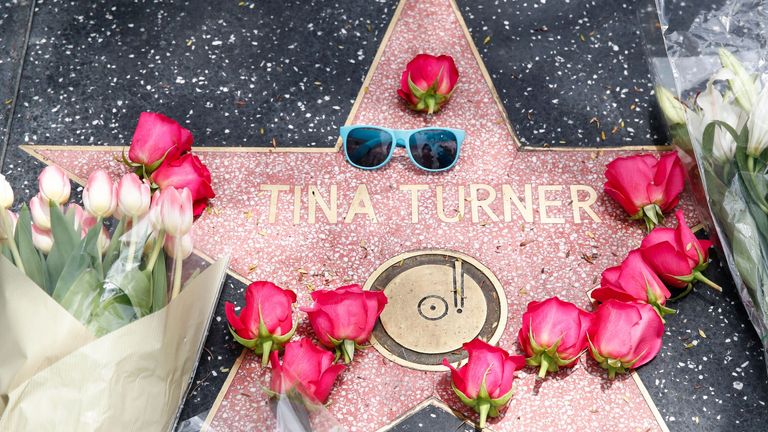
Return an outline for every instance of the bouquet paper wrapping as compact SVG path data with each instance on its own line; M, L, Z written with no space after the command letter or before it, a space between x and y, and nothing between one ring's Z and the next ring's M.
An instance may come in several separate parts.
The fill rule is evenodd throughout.
M745 104L743 98L756 99L760 85L768 85L768 11L764 0L728 0L712 8L697 4L656 0L668 61L654 61L654 68L660 85L669 89L688 104L682 123L670 124L670 136L687 168L695 196L706 219L710 221L710 232L717 235L717 244L723 251L747 312L764 345L768 347L768 215L758 207L753 184L768 185L768 177L748 168L745 144L729 142L732 137L723 127L716 131L714 140L706 139L705 126L712 120L724 121L738 131L742 129L750 115L768 123L768 117L752 104ZM750 78L735 75L728 53L742 63ZM755 87L746 93L739 83L751 81ZM712 95L721 95L723 103L713 103ZM702 105L708 108L707 116L701 117ZM670 104L661 106L668 114ZM759 159L767 157L765 152Z
M178 296L164 308L97 339L78 321L6 259L0 256L0 359L0 430L21 432L62 430L81 431L167 431L173 427L195 369L225 275L228 260L222 259L213 264L189 282Z

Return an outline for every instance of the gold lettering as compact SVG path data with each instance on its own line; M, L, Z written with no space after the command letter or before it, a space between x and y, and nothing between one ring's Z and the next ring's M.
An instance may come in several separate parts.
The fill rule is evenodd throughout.
M270 198L270 202L268 219L269 223L275 223L277 219L277 212L278 196L281 191L287 191L291 188L287 185L261 185L259 190L265 191L269 191L271 195Z
M367 214L369 219L374 223L376 223L377 219L366 184L362 184L358 186L351 204L345 218L345 223L351 223L357 214Z
M597 201L597 193L591 186L585 185L571 185L570 188L574 222L577 223L582 223L581 214L580 210L583 209L592 220L599 223L601 220L591 207ZM588 193L588 198L584 201L579 201L579 192L583 192L581 191Z
M430 189L428 185L409 185L400 185L400 191L407 191L410 193L411 201L411 223L419 223L419 191L427 190Z
M510 185L502 185L502 194L504 213L504 218L505 222L512 222L512 202L514 204L523 217L526 222L532 223L534 219L534 212L532 192L532 186L526 183L524 189L525 205L523 205L519 198Z
M482 184L470 184L470 194L471 206L472 220L475 224L479 222L479 209L482 208L486 214L492 221L497 222L499 221L498 216L491 210L489 206L495 199L497 195L496 191L490 186ZM478 191L482 189L487 193L486 199L478 199Z
M330 185L330 206L320 195L316 186L308 186L308 222L313 225L316 221L316 207L319 205L328 221L333 224L337 223L337 185Z
M465 202L464 186L458 186L458 207L457 214L449 218L445 213L443 191L443 186L439 184L436 188L436 196L438 217L444 222L453 223L458 222L464 218Z
M555 223L560 224L565 222L564 218L558 217L550 217L547 213L547 207L561 206L561 200L549 200L545 197L547 192L555 192L563 190L561 185L543 185L538 187L539 209L541 223Z

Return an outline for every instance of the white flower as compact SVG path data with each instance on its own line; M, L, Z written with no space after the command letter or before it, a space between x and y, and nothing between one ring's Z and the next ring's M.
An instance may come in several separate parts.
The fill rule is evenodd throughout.
M768 86L765 86L757 98L749 117L747 124L749 134L747 146L747 153L757 158L768 146Z
M728 79L729 85L739 105L746 111L752 110L755 100L756 95L759 90L756 85L755 80L745 69L743 65L734 55L722 47L719 51L719 55L722 66L732 74Z
M718 120L728 124L738 132L743 125L745 117L739 107L725 101L720 92L716 90L710 80L705 91L698 95L696 102L700 109L699 113L688 111L688 125L691 138L700 146L704 130L712 121ZM732 135L724 128L719 126L715 128L712 156L718 161L725 162L733 159L736 151L736 142Z
M0 175L0 210L9 208L12 206L14 199L14 193L9 183L1 173Z
M664 86L658 85L655 87L658 102L667 121L670 126L677 124L683 124L686 120L686 107L667 89Z

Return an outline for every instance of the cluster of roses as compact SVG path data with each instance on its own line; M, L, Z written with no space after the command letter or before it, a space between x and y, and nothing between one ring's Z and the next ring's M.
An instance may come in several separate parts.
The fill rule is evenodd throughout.
M606 269L602 274L601 287L592 292L591 297L600 303L592 314L556 297L529 303L518 336L518 342L525 356L516 356L477 339L464 345L469 357L468 363L458 370L444 360L443 364L451 369L452 387L461 401L480 414L480 427L484 426L487 416L496 416L511 398L514 372L528 366L537 367L541 378L564 367L573 367L587 348L592 358L614 378L617 373L623 373L647 363L657 355L661 347L664 328L663 316L675 311L665 306L671 295L665 284L678 289L686 288L679 296L687 294L694 281L701 281L717 289L717 285L705 278L701 273L709 263L708 252L711 242L697 239L686 224L681 211L676 212L677 228L652 228L663 219L663 214L675 208L684 185L684 174L677 154L669 153L658 159L651 155L640 155L616 159L607 166L605 191L622 205L633 219L644 219L650 232L643 240L639 249L631 251L620 265Z
M200 216L207 206L210 199L216 197L211 185L211 175L208 169L191 150L193 139L191 132L173 120L159 113L142 112L132 139L127 159L123 156L123 162L150 184L153 189L171 187L188 189L193 199L193 210L195 218Z
M234 304L226 302L225 310L233 337L242 345L261 355L263 368L270 362L272 373L270 389L273 394L299 394L312 403L326 403L337 376L346 368L343 364L337 363L341 358L347 364L353 360L355 351L361 349L369 339L374 326L387 301L385 294L379 291L363 291L360 285L343 286L334 290L320 290L312 292L313 305L299 309L306 313L317 340L325 347L335 350L335 354L314 344L308 336L289 343L296 330L297 323L293 319L292 304L298 300L294 291L283 289L270 282L254 282L246 288L245 305L238 316ZM284 352L281 365L278 352L283 348Z

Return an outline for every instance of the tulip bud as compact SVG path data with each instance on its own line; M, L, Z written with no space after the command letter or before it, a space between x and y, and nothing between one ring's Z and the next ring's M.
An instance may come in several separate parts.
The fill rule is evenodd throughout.
M175 237L168 235L165 236L165 240L164 249L167 255L173 258L177 258L182 260L185 259L191 255L193 248L193 238L191 231L179 237ZM176 255L177 242L179 249L179 256Z
M757 93L757 88L755 84L755 80L745 69L743 65L734 55L724 48L719 48L719 54L721 65L733 75L728 80L730 88L734 95L738 104L747 112L751 111L754 104Z
M193 202L191 193L186 188L179 190L173 187L167 187L161 191L161 214L163 227L167 234L177 237L184 235L191 229L193 221Z
M9 183L1 173L0 176L0 210L7 209L11 207L13 203L14 199L14 193Z
M658 102L660 107L669 126L680 124L685 124L686 120L686 108L668 89L658 84L655 89Z
M41 193L39 193L29 201L29 207L33 222L40 228L44 230L51 230L50 209L48 202Z
M87 233L97 222L96 218L89 214L85 212L81 206L77 204L73 203L68 205L66 212L68 214L74 214L73 222L74 222L73 226L76 231L81 231L81 237L85 237Z
M148 216L149 220L154 232L156 233L160 232L163 228L161 210L161 194L160 190L156 190L153 194L149 211Z
M61 168L55 165L51 165L42 170L38 178L39 190L46 199L54 202L60 205L65 203L69 199L71 188L69 179Z
M50 231L42 229L33 224L32 227L32 238L33 244L41 253L47 254L51 251L53 244L53 239L52 234Z
M109 233L105 227L103 227L97 241L97 246L100 254L103 255L105 254L109 246L111 241Z
M121 178L117 185L118 205L121 213L124 217L137 218L142 216L148 211L151 198L150 185L142 181L135 173L128 173Z
M98 218L110 217L117 206L117 187L105 170L97 170L90 175L82 194L83 204L85 208L89 213Z
M12 211L4 209L0 209L0 243L6 240L13 239L15 234L15 229L18 219L18 215Z

